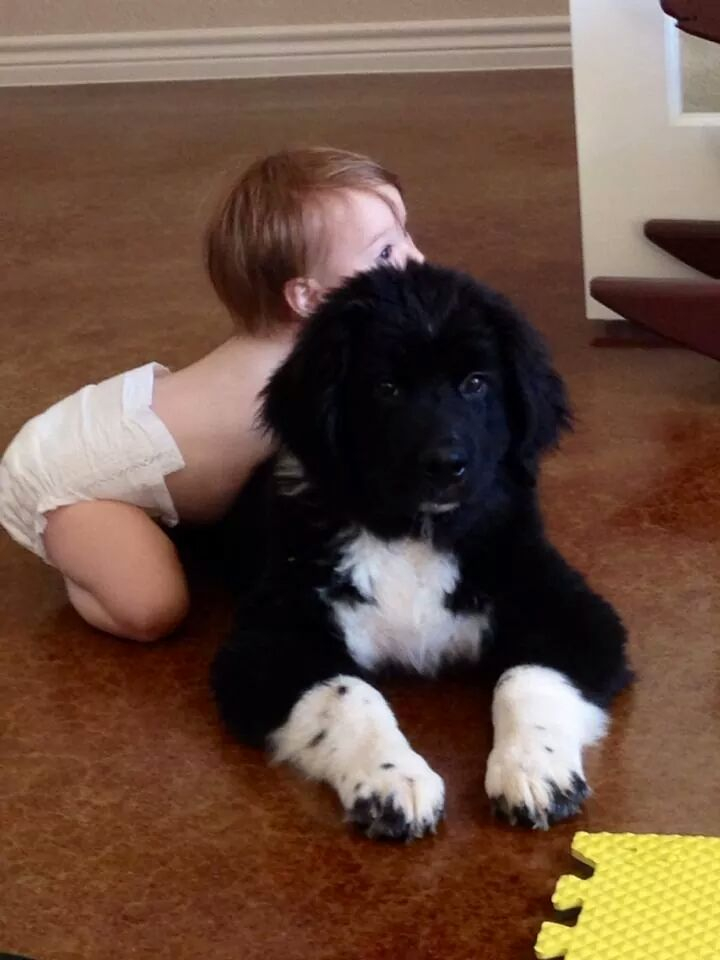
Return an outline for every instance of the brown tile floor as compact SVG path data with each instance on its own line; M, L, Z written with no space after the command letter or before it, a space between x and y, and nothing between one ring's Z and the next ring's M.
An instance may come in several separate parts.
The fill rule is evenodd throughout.
M48 960L123 960L127 957L224 960L395 958L528 960L556 877L571 864L568 848L575 829L720 833L720 696L717 635L720 630L720 366L681 350L593 350L583 313L570 76L562 71L542 73L328 79L0 91L5 146L0 162L1 273L0 448L25 418L76 386L150 358L178 365L218 342L228 329L199 268L198 246L204 211L224 168L287 142L329 142L374 153L403 173L417 239L432 257L469 268L515 297L548 335L577 402L578 432L547 466L544 497L557 542L614 601L628 620L640 682L618 703L613 733L587 764L596 793L582 818L542 835L513 830L491 821L481 787L489 734L487 709L462 682L399 686L391 697L411 738L448 780L448 823L437 838L405 848L375 845L346 833L329 793L265 766L260 756L230 744L218 730L205 673L229 605L211 589L199 591L195 613L178 641L148 648L112 641L86 627L69 611L54 572L0 537L0 703L3 716L0 901L0 948Z

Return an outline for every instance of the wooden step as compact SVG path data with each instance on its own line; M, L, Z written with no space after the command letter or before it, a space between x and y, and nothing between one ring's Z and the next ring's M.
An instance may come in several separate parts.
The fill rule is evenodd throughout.
M718 0L661 0L660 5L665 13L677 21L677 26L686 33L714 42L720 43L720 10L718 6Z
M618 277L595 277L590 284L590 293L597 300L623 317L693 350L720 360L720 281L706 281Z
M707 220L653 219L646 223L644 229L646 237L659 247L686 264L713 278L720 279L720 221Z

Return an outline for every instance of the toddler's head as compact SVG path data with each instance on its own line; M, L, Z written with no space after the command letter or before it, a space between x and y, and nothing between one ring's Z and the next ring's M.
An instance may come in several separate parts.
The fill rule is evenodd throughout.
M254 163L232 186L208 226L205 243L206 263L213 285L242 331L257 335L269 335L288 322L309 315L324 295L347 277L381 263L403 266L408 258L422 259L406 227L406 213L398 177L365 156L329 148L308 148L278 153Z

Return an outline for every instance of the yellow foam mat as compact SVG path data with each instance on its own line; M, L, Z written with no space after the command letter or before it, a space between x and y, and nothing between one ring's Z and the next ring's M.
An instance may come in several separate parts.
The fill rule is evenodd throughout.
M535 947L536 957L542 960L564 957L568 960L720 960L720 837L618 834L578 832L573 840L572 853L578 859L596 869L587 881L571 875L559 878L553 897L553 904L559 911L583 907L574 926L551 922L543 923Z

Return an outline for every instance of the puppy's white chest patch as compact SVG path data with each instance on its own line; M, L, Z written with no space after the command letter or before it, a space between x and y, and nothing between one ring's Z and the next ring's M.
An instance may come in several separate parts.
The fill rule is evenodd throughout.
M447 600L457 586L459 575L458 564L452 555L440 552L425 541L408 539L385 542L363 531L347 543L343 550L338 570L358 591L364 600L334 600L333 610L350 652L358 663L368 670L393 661L422 673L434 673L443 662L462 659L477 660L488 621L485 614L456 614L447 608Z

